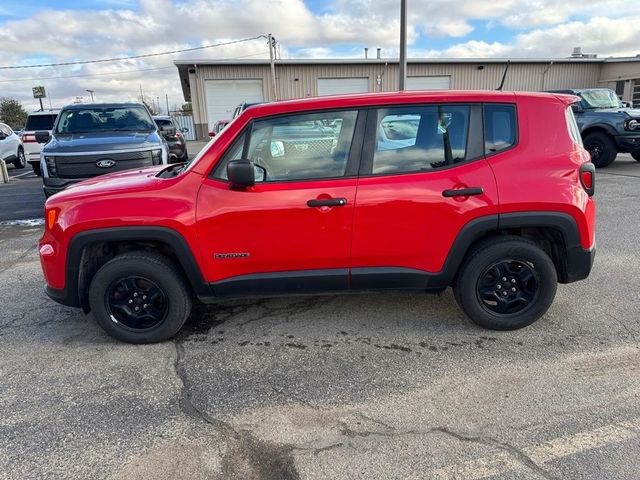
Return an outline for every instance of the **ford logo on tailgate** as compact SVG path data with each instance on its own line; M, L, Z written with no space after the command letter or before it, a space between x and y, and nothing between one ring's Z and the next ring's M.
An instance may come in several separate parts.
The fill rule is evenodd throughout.
M100 168L108 168L112 167L117 163L113 160L109 159L103 159L96 162L96 166Z

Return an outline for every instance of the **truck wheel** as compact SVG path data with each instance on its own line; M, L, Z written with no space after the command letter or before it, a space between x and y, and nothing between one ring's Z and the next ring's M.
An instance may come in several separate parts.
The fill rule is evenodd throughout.
M32 168L35 175L37 176L41 176L41 167L39 162L33 162L35 163L31 163Z
M99 269L92 280L89 290L89 305L98 324L108 333L119 340L130 343L150 343L159 342L170 338L176 334L184 324L190 313L192 305L192 296L179 270L165 256L146 252L130 252L116 256Z
M616 146L610 137L603 133L595 132L586 136L584 140L584 148L590 153L593 164L598 168L609 166L615 159L617 154Z
M20 146L18 149L16 158L13 164L16 169L21 169L25 168L26 164L26 158L23 150Z
M631 153L631 155L635 160L640 162L640 151L635 152Z
M514 330L530 325L540 318L549 308L555 296L557 285L557 274L553 262L545 252L532 242L515 236L505 236L480 243L467 257L460 270L454 286L455 297L460 307L471 320L481 326L495 330Z

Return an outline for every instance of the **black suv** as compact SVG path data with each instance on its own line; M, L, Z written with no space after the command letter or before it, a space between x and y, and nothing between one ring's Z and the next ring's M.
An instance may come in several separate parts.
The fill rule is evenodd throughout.
M609 89L599 88L595 89L574 89L556 90L550 91L554 93L572 94L580 97L580 101L572 106L583 140L584 146L589 152L596 167L606 167L614 161L618 153L630 153L635 160L640 161L640 109L634 109L623 106L615 92Z
M175 122L171 116L159 116L153 116L153 119L161 132L169 147L169 162L172 163L188 161L188 155L186 142L183 133L189 132L187 128L180 128Z

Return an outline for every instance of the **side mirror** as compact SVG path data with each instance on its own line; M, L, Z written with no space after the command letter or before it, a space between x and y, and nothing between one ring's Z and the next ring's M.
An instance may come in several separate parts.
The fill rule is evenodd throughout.
M271 143L271 157L274 158L281 157L285 155L285 150L284 143L281 141L274 141L272 142Z
M625 108L629 108L631 107L630 102L628 102L622 101L621 104L622 107Z
M35 134L36 142L39 143L45 144L46 143L50 140L51 136L51 134L47 131L36 131Z
M250 187L255 185L255 173L254 164L247 160L235 160L229 162L227 166L227 177L232 186L245 187Z

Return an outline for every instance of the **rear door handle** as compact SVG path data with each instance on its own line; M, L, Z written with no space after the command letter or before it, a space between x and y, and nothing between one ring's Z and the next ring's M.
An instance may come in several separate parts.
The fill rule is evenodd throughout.
M328 199L313 199L307 201L307 207L324 207L343 206L347 204L347 198L330 198Z
M451 197L474 196L483 194L483 187L468 187L470 188L458 189L449 189L442 192L443 197L449 198Z

